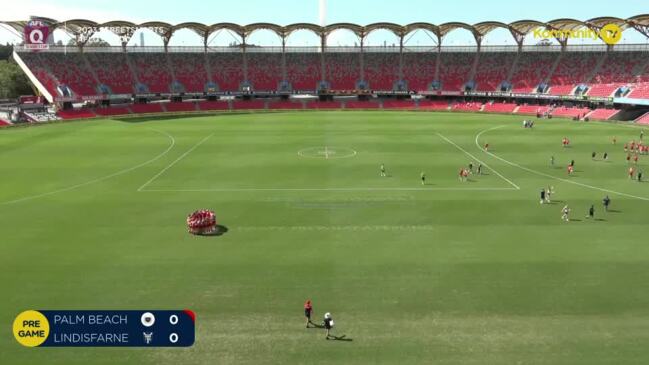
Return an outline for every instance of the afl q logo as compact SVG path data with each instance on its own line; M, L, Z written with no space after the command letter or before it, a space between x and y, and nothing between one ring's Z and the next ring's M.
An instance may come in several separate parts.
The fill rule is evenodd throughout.
M24 40L25 48L30 49L44 49L48 48L47 42L49 35L49 28L46 24L39 20L33 20L28 22L24 29Z

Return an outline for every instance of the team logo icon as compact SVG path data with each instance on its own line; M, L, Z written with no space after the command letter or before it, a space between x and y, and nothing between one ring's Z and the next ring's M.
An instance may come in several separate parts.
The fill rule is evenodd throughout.
M50 48L47 41L49 36L49 26L43 22L39 20L32 20L27 23L24 29L24 45L25 49L39 50L44 49Z
M141 322L143 326L148 327L152 327L155 322L155 317L152 313L148 312L146 312L142 314L141 318Z
M620 27L615 24L608 24L603 26L600 31L600 35L602 39L605 43L609 45L613 45L619 42L622 36L622 31Z

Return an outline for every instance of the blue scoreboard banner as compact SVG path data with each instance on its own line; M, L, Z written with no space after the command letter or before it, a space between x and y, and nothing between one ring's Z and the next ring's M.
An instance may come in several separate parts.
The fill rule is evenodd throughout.
M24 346L31 347L188 347L193 345L195 338L195 314L189 310L145 310L103 311L83 310L79 311L71 310L28 310L19 314L13 322L13 332L17 341Z

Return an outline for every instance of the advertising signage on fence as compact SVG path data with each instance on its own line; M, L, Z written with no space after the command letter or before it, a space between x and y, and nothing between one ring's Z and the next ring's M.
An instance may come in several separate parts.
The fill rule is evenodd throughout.
M49 45L47 42L49 35L49 26L43 22L39 20L32 20L27 23L24 29L24 48L28 50L40 50L49 49Z
M450 96L457 96L464 95L464 92L458 91L443 91L442 90L441 95Z
M108 96L106 95L87 95L81 97L81 100L86 101L100 100L104 100L108 99Z
M55 96L54 99L55 102L74 102L79 100L78 98L74 97L69 97Z

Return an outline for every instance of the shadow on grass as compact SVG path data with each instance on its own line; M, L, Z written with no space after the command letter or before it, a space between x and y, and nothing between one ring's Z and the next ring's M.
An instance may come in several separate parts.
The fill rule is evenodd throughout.
M321 329L325 328L324 325L315 323L313 322L309 322L310 326L306 328L314 328Z
M120 118L116 118L112 119L114 120L127 123L141 123L159 121L185 119L193 116L189 115L168 115L166 116L163 115L159 116L148 116L136 117Z
M201 234L201 236L221 236L228 232L228 228L226 226L220 225L216 225L215 229L213 232L204 234Z
M351 338L347 338L346 335L342 335L340 336L331 336L326 339L328 340L339 341L350 342L354 340Z
M113 120L121 122L130 123L140 123L172 120L202 117L218 116L229 115L227 116L236 115L253 114L253 111L228 111L224 112L214 111L207 111L200 113L174 114L170 115L160 115L162 114L144 116L122 117L110 118Z
M623 211L612 209L610 209L606 212L613 213L620 213Z

